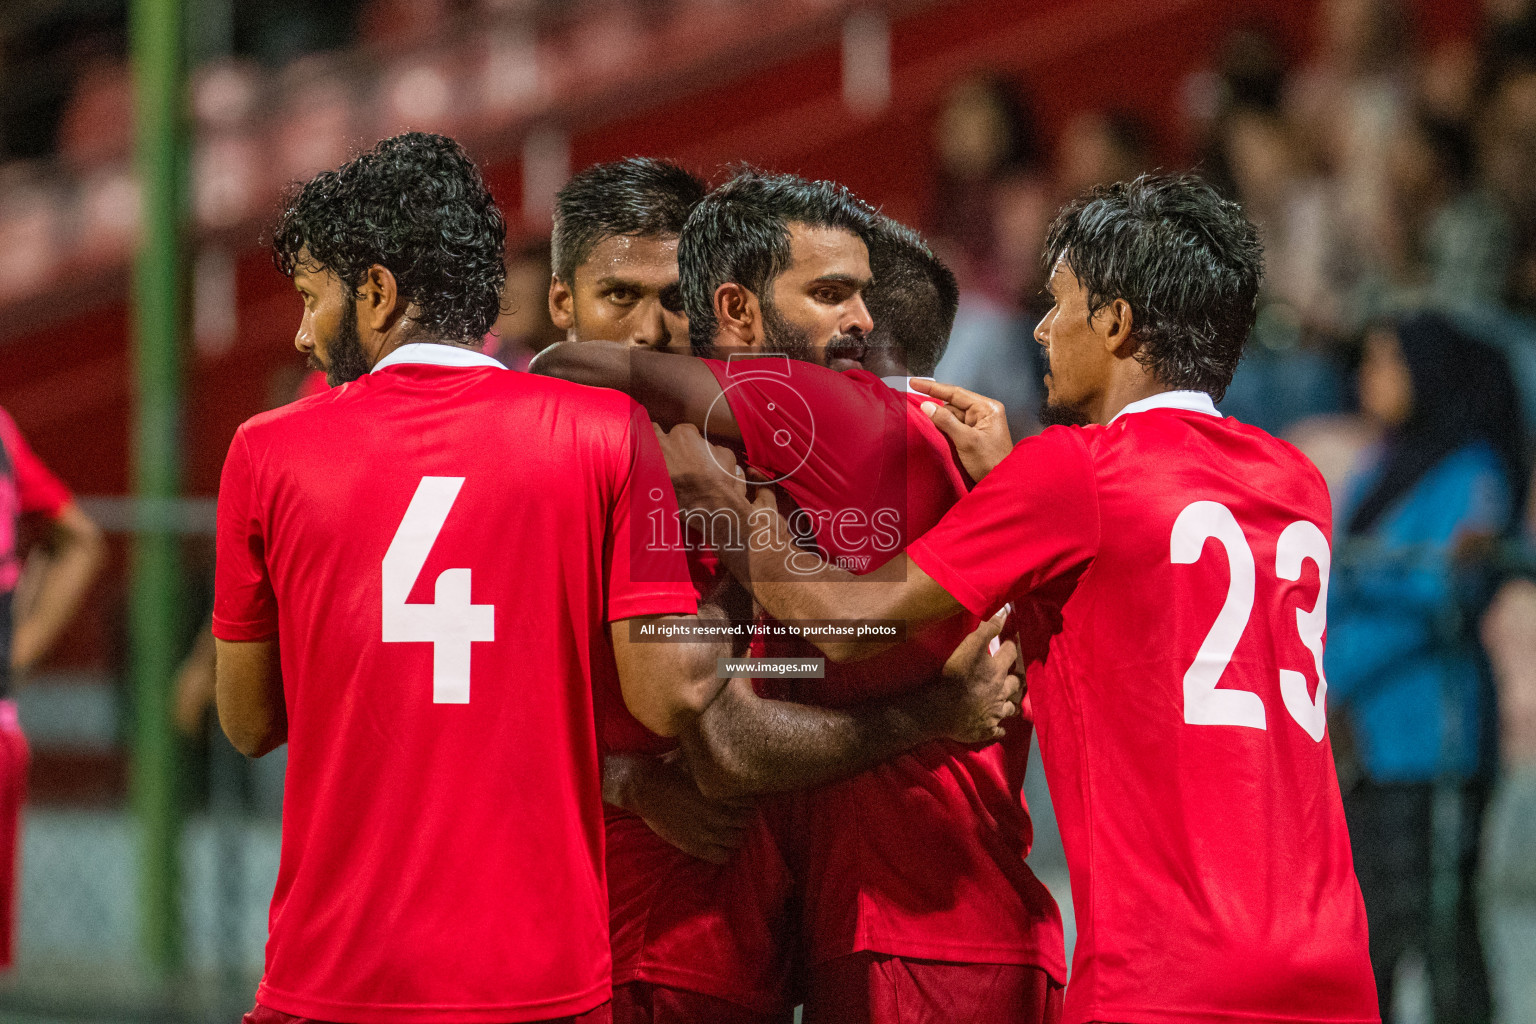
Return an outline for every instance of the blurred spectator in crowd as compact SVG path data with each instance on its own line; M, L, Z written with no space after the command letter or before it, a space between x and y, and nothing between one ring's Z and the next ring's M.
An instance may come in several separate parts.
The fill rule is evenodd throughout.
M1033 117L1016 87L1003 78L987 77L963 80L950 91L935 125L935 146L939 161L935 184L936 203L929 220L932 233L945 241L949 260L972 274L991 261L995 244L992 193L999 184L1017 179L1042 180L1041 156Z
M1502 586L1482 622L1482 637L1491 661L1498 694L1501 766L1500 779L1489 807L1484 865L1485 925L1495 951L1531 949L1536 940L1536 785L1536 588L1530 554L1536 541L1536 520L1528 507L1524 532L1526 559L1521 575ZM1497 1003L1503 1021L1536 1020L1536 979L1526 962L1494 962Z
M1375 250L1365 254L1370 263L1380 265L1387 254L1380 250L1391 233L1392 210L1388 188L1387 161L1391 143L1411 96L1411 82L1405 81L1412 51L1410 14L1401 0L1325 0L1318 7L1322 45L1316 60L1293 79L1286 101L1290 118L1309 137L1320 141L1322 158L1340 187L1340 213L1347 233Z
M1487 560L1474 557L1481 543L1510 532L1519 504L1522 424L1507 365L1498 351L1459 332L1443 314L1425 313L1369 331L1358 384L1362 411L1381 431L1380 442L1365 450L1336 504L1335 561L1329 595L1326 671L1338 749L1354 748L1359 776L1344 797L1357 871L1371 924L1371 943L1384 1023L1392 1020L1395 974L1404 955L1415 948L1426 958L1437 1021L1488 1021L1490 1000L1482 949L1476 886L1483 817L1496 767L1495 709L1485 656L1472 627L1487 597ZM1434 897L1436 864L1454 864L1457 889L1453 910Z
M1258 318L1248 352L1221 406L1224 412L1278 434L1297 418L1337 412L1345 391L1340 367L1330 344L1348 322L1349 298L1358 263L1341 225L1341 189L1323 170L1317 148L1282 114L1279 49L1256 29L1244 29L1229 47L1245 58L1226 57L1221 75L1201 88L1214 94L1202 116L1208 124L1204 153L1211 173L1242 203L1259 228L1265 247L1266 271Z
M1509 284L1508 298L1515 307L1527 311L1536 310L1536 71L1518 70L1496 83L1480 126L1481 162L1491 192L1513 219L1517 252Z
M564 332L555 327L550 318L548 303L551 274L551 252L548 238L525 243L509 253L507 276L502 303L503 312L486 339L484 351L513 369L525 370L534 355L549 345L565 339Z
M1131 179L1152 167L1152 135L1150 127L1144 119L1132 112L1091 110L1080 113L1070 121L1062 135L1057 151L1057 179L1059 191L1063 198L1074 197L1096 185Z
M1465 125L1420 113L1400 123L1390 148L1388 169L1391 201L1390 236L1386 239L1388 271L1403 300L1445 308L1486 305L1500 301L1510 269L1512 225L1491 195L1476 184L1472 139Z
M1038 262L1046 228L1059 201L1044 164L1032 114L1016 86L1002 78L985 77L963 80L950 93L935 125L937 154L936 204L928 220L936 251L954 271L960 288L960 303L947 353L934 372L939 379L987 394L1005 404L1014 436L1033 432L1042 376L1032 337L1044 276Z

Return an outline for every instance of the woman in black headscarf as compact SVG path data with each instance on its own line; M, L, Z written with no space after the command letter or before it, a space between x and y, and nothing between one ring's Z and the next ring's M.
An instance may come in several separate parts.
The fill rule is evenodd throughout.
M1369 332L1359 379L1361 411L1381 428L1381 441L1363 456L1338 503L1335 570L1329 592L1328 691L1357 745L1362 777L1344 800L1370 927L1383 1021L1390 1022L1395 972L1402 954L1416 947L1427 957L1437 1020L1488 1020L1489 994L1477 923L1475 875L1482 816L1495 768L1494 700L1485 658L1472 629L1491 574L1466 559L1484 540L1508 534L1519 519L1523 435L1517 393L1502 353L1460 332L1439 313L1425 313ZM1452 854L1462 882L1454 924L1434 920L1431 867L1437 794L1459 812Z

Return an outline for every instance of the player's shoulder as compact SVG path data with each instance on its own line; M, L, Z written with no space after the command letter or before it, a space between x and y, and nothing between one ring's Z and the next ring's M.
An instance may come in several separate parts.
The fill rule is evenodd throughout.
M1030 444L1029 450L1039 453L1052 452L1067 456L1093 458L1107 440L1105 427L1096 424L1082 425L1058 425L1045 426L1039 433L1023 439L1018 445Z
M850 396L863 393L883 397L892 389L881 377L861 368L838 370L807 360L794 358L782 353L733 353L726 358L708 357L701 360L727 388L740 381L778 380L813 392L824 391Z
M354 385L349 383L315 394L306 396L269 410L256 414L243 422L237 432L249 440L271 436L295 428L302 428L305 422L319 411L334 405L345 398Z
M1016 474L1037 483L1043 479L1060 479L1064 473L1067 479L1086 479L1094 474L1095 449L1101 440L1102 426L1083 426L1052 425L1033 435L1021 439L992 473L1003 473L1001 480Z
M1301 478L1321 492L1326 493L1327 485L1321 472L1311 459L1294 443L1274 435L1254 425L1242 422L1234 417L1221 417L1220 423L1223 430L1250 443L1260 453L1262 458L1276 468Z

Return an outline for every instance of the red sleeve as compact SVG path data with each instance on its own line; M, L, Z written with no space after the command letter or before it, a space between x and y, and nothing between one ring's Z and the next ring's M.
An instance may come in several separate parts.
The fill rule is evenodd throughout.
M1098 551L1099 514L1092 462L1079 429L1057 427L1023 441L933 528L907 549L912 560L971 612L986 619L1005 603L1084 569Z
M68 488L32 451L11 418L0 412L0 435L13 466L20 513L40 512L51 518L56 518L73 497Z
M761 473L803 488L831 503L846 501L850 486L868 485L869 481L849 481L838 471L846 461L837 454L850 451L900 455L905 445L905 419L891 416L881 390L860 386L843 373L781 355L705 361L718 380L741 433L746 461ZM882 465L865 465L860 469L877 475Z
M213 634L220 640L241 642L271 639L278 634L277 604L265 561L266 526L258 497L247 437L243 426L235 435L223 467L217 505L216 566Z
M620 469L605 547L606 617L608 621L651 615L696 613L697 601L681 537L675 496L665 462L650 422L642 407L631 401L627 437L621 452Z

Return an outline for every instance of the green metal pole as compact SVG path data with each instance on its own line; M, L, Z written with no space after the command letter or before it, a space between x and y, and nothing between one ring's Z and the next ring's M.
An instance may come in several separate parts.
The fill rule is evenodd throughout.
M180 803L178 797L178 747L171 723L169 690L181 651L180 569L176 537L168 531L166 518L152 513L180 493L182 344L186 329L188 258L184 239L188 202L185 25L182 0L131 0L130 33L136 104L136 164L142 191L142 239L133 272L133 322L136 399L134 410L134 487L143 513L132 542L130 603L130 666L136 709L131 782L133 804L139 823L144 949L152 966L166 979L179 968L182 954L179 879Z

